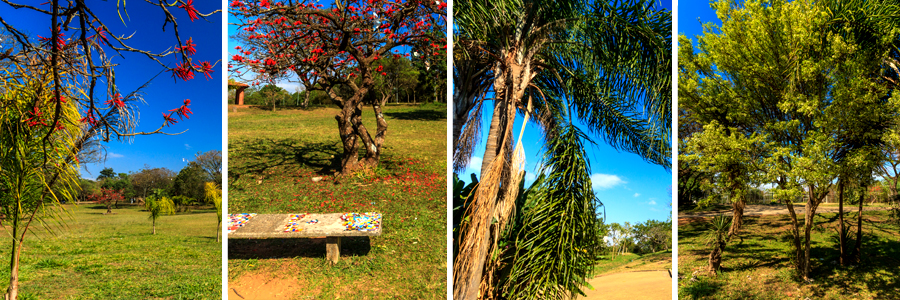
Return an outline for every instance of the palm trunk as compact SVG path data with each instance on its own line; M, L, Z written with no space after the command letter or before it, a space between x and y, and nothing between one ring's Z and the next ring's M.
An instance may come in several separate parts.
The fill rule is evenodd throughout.
M216 242L220 242L221 230L221 220L217 223L216 236Z
M19 272L19 267L21 251L21 240L15 238L17 235L20 225L18 214L15 214L13 221L13 236L12 253L10 265L10 283L5 296L5 300L13 300L17 299L18 294Z
M155 221L157 220L153 219L152 222L152 234L156 235L155 234Z

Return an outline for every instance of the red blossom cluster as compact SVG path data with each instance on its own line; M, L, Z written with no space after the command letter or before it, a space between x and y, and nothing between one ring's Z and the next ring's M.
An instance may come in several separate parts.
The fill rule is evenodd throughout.
M183 1L183 4L178 6L179 8L183 8L188 13L189 17L192 22L197 19L199 19L197 10L193 5L193 0L186 0L188 1Z
M58 34L52 38L42 36L38 35L38 36L41 41L41 45L47 49L51 49L53 45L53 41L55 40L57 44L55 50L60 50L66 45L66 41L64 38L65 34L58 25L57 30Z
M164 126L169 126L170 124L174 124L178 122L171 116L177 115L181 121L184 118L190 119L190 115L194 113L191 110L188 106L190 105L191 101L190 99L185 99L183 105L178 108L169 110L169 114L163 113L164 119Z
M124 107L124 102L122 96L118 93L116 93L113 97L108 100L107 100L106 104L116 108L120 108Z
M381 56L390 54L394 50L393 58L398 59L402 56L410 57L410 53L399 54L399 48L421 54L416 59L429 59L428 56L444 56L446 51L436 51L446 47L444 38L439 42L431 38L436 21L445 21L447 3L426 1L348 0L343 7L334 6L327 9L321 4L308 0L296 2L289 6L265 0L259 1L236 1L231 2L232 13L240 20L238 38L251 48L248 52L239 46L235 48L238 52L231 57L231 71L239 75L242 68L253 72L244 73L278 77L289 75L288 70L304 79L308 73L318 80L346 80L360 76L387 75L380 66L375 63Z

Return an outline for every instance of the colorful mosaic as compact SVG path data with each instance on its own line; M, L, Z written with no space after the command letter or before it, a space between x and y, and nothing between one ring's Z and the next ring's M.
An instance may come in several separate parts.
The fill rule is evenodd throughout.
M256 215L255 213L244 213L240 214L230 214L229 217L228 225L227 229L229 233L233 232L239 228L245 225L250 219Z
M305 214L291 214L287 224L285 225L284 232L297 232L302 231L302 228L300 228L301 223L300 221L307 215Z
M347 230L366 231L374 231L379 229L381 221L381 214L372 212L366 213L347 213L341 216L343 223Z

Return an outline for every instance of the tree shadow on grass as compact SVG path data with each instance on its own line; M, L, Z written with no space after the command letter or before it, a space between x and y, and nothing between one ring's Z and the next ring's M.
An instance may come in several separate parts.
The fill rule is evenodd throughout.
M339 142L309 142L294 138L276 139L258 138L238 141L230 143L229 160L229 185L233 185L246 175L260 175L275 167L288 166L317 170L317 174L330 175L332 170L340 169L340 156L343 151Z
M386 112L383 114L394 119L406 120L427 121L432 120L430 121L446 120L446 112L442 110L430 109L417 109L417 110L405 112Z
M862 258L859 264L846 267L842 267L838 263L840 253L838 247L812 247L809 254L813 259L811 266L811 275L821 286L821 290L837 290L844 295L851 295L862 292L869 292L881 299L900 299L900 277L896 276L900 271L900 241L886 239L881 236L866 233L865 226L862 245ZM855 242L848 241L848 245L851 249ZM831 276L836 274L843 274L840 276ZM824 293L816 296L825 296Z
M228 259L269 259L303 257L325 258L326 252L326 247L325 238L283 238L279 239L228 239ZM368 254L371 249L370 237L363 237L341 237L341 244L340 253L342 257L349 256L363 256Z

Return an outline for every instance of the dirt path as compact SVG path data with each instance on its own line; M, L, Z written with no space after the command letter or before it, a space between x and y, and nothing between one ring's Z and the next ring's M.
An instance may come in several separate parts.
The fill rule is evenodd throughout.
M783 214L789 214L787 207L782 205L747 205L744 210L744 216L770 215ZM723 210L718 210L689 213L679 213L679 218L686 218L709 217L720 215L732 215L732 209L727 209ZM816 208L816 213L823 213L827 212L834 213L838 212L838 206L823 206ZM794 209L797 215L803 215L805 212L805 206L801 205L795 205ZM888 210L891 208L889 207L863 207L863 211ZM856 206L844 206L844 212L856 212L859 208Z
M577 299L586 299L591 300L598 299L621 299L625 300L640 299L672 299L672 280L667 271L645 271L639 272L616 273L595 277L589 281L590 285L595 289L586 291L586 297L580 297Z

